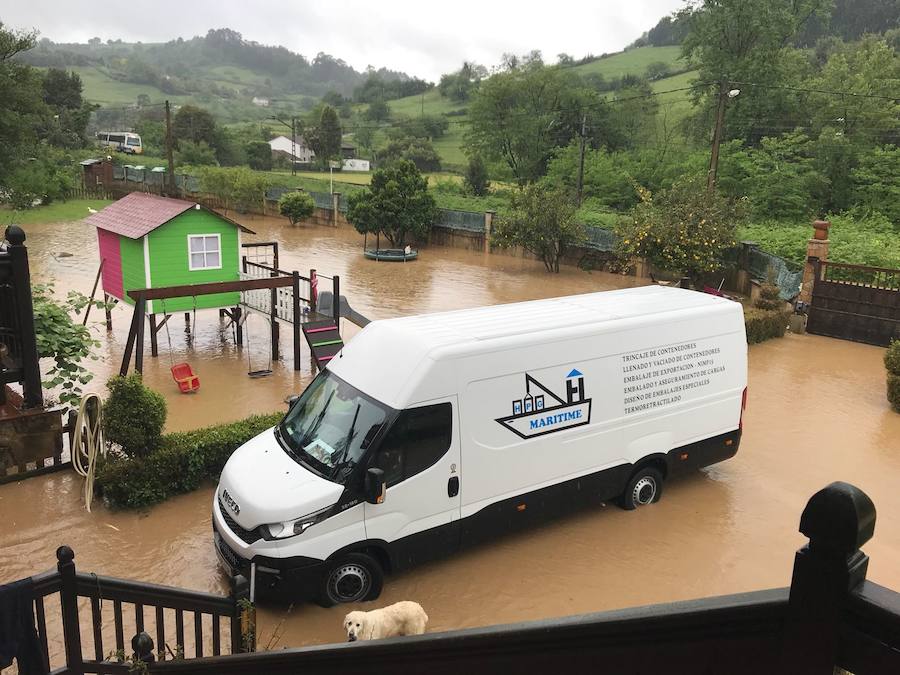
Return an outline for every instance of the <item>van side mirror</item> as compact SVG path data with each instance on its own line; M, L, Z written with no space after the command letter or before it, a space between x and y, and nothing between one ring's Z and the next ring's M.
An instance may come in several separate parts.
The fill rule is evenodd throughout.
M285 400L286 405L287 404L289 411L300 398L300 394L289 395Z
M381 468L372 467L367 470L365 477L365 484L364 489L366 502L372 504L379 504L384 501L386 494L386 485L384 477L384 472Z

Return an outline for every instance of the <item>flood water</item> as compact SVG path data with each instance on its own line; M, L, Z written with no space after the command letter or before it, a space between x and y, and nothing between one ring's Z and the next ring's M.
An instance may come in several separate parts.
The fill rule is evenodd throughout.
M883 349L823 337L793 335L750 348L749 400L740 452L734 459L668 484L661 503L629 513L612 506L578 514L388 579L377 607L406 598L424 605L433 631L551 617L789 585L794 551L805 542L797 530L801 510L811 494L833 480L851 481L871 495L879 512L874 539L863 548L871 557L869 579L900 589L900 415L891 412L884 397ZM111 512L98 503L89 515L80 503L81 483L73 474L61 473L0 487L0 584L53 567L56 546L71 544L80 570L218 592L225 591L211 542L210 509L213 485L142 512ZM344 229L291 227L281 220L256 218L245 222L264 240L280 240L283 268L342 275L342 290L357 311L378 318L629 286L634 279L568 268L551 276L535 261L443 248L426 249L416 263L376 263L362 259L360 237ZM290 331L282 330L282 349L288 359L274 365L274 375L261 381L247 378L247 348L237 351L214 310L199 313L195 345L186 348L183 318L171 320L175 361L189 360L203 382L197 395L179 396L170 377L165 332L160 334L160 359L145 358L145 380L169 400L169 429L177 430L279 409L286 394L302 390L312 374L305 345L303 370L296 374L290 366ZM75 224L27 228L33 276L39 281L56 278L58 292L69 288L89 292L98 263L93 228ZM262 607L259 618L259 644L264 647L280 623L278 647L342 641L341 620L347 607L327 609L302 604L291 609ZM111 335L97 325L101 359L94 365L98 386L118 368L131 311L117 308ZM253 367L267 360L268 330L260 316L249 318Z

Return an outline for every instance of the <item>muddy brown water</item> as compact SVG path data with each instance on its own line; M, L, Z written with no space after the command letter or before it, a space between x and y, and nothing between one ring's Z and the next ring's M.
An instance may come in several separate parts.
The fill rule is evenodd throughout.
M900 416L890 411L884 397L883 349L821 337L792 335L750 348L749 401L741 450L734 459L669 484L660 504L629 513L612 506L583 512L388 579L378 606L406 598L421 602L431 618L429 630L436 631L573 614L788 585L794 552L804 542L797 530L799 515L810 494L833 480L851 481L871 495L879 512L874 540L864 547L870 556L869 579L900 589ZM98 503L89 515L80 503L81 481L64 472L0 487L0 584L53 567L55 547L65 543L74 547L79 570L217 592L226 590L212 547L210 517L213 485L141 512L111 512ZM342 275L342 288L356 310L375 318L569 294L629 285L633 279L570 268L551 276L535 261L442 248L425 249L416 263L377 263L361 258L361 239L353 232L323 228L291 228L279 219L248 219L259 240L277 239L282 245L282 267ZM183 318L171 320L175 360L190 360L202 379L201 390L191 397L175 393L162 333L160 359L145 358L145 379L169 400L169 429L177 430L282 408L284 396L302 389L312 374L305 345L303 370L295 374L290 365L290 333L282 330L283 361L276 363L271 378L247 379L247 348L238 351L214 311L200 312L194 347L186 346ZM82 223L27 228L33 275L39 282L55 278L58 293L70 289L89 292L98 263L93 230ZM278 626L277 647L342 641L341 620L348 608L261 607L259 619L260 645L265 646ZM118 368L131 311L116 309L112 334L95 325L101 359L91 365L101 383ZM268 332L263 319L250 317L253 366L267 359Z

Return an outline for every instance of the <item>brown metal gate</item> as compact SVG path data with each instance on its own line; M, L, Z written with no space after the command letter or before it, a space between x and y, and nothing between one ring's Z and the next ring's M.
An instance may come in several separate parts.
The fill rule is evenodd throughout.
M900 339L900 270L822 261L816 261L814 283L808 319L807 331L811 333L885 346L893 339Z

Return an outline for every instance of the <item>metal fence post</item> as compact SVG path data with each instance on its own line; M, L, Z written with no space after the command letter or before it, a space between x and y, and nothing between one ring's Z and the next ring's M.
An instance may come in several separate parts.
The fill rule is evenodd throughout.
M340 320L340 279L339 275L333 275L333 318L336 326L339 330L340 326L339 322Z
M292 278L292 329L294 370L298 372L301 368L300 342L301 332L300 293L300 287L299 283L300 277L299 272L295 270L291 272Z
M834 482L812 496L801 516L799 531L809 538L809 543L796 552L787 613L785 619L781 668L778 672L788 675L832 675L837 660L842 607L847 594L865 579L869 558L859 547L873 537L876 515L874 504L866 494L854 486L843 482Z
M75 675L83 675L84 671L77 600L76 575L73 550L68 546L63 545L57 549L56 554L58 562L57 569L61 579L60 594L60 601L67 670Z

